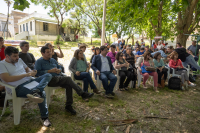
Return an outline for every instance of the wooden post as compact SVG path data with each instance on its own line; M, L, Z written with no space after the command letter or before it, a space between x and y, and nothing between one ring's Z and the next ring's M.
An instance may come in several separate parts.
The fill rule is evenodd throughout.
M102 26L102 30L101 41L101 45L102 47L105 43L105 28L106 14L106 0L104 0L103 14L103 19Z

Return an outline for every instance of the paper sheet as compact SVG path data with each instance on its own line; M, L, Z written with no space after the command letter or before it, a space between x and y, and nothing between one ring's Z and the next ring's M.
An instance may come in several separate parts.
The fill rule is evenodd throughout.
M33 81L23 86L30 90L37 86L39 83L35 81Z

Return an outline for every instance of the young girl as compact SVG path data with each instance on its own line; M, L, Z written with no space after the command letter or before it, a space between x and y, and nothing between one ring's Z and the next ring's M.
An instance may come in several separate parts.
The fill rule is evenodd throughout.
M182 85L182 90L184 90L184 82L187 81L188 85L192 87L197 85L192 83L189 81L189 78L187 74L187 70L185 69L184 68L182 64L182 62L179 58L178 60L178 53L174 51L171 55L171 58L169 62L169 67L176 69L175 72L177 74L181 75Z

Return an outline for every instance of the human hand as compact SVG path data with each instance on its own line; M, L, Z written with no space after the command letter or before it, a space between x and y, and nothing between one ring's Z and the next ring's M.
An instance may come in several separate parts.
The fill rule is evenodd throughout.
M58 45L57 46L57 47L60 51L60 46Z
M80 71L76 71L75 75L76 74L78 76L80 76Z
M56 69L56 73L58 74L61 73L61 69Z
M114 75L117 74L116 70L113 70L113 73Z
M57 69L56 67L52 69L51 68L49 72L52 73L56 73Z
M139 72L141 73L142 71L142 69L138 67Z
M97 75L100 75L100 71L98 69L96 72Z
M37 75L37 70L33 70L27 74L29 74L29 76L35 77L36 73Z

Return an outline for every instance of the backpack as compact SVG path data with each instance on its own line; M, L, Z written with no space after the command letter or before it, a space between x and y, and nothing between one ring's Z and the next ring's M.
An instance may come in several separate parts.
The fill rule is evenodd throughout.
M177 90L181 90L181 79L177 77L172 77L169 79L168 86L169 89Z

